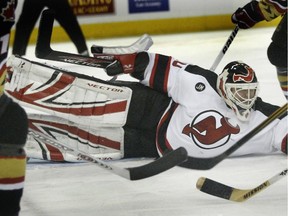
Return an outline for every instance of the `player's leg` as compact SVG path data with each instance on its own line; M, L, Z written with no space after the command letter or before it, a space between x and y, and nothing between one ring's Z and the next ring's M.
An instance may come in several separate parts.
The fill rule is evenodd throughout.
M34 0L25 0L23 3L23 7L19 18L16 24L15 33L12 52L14 54L21 55L19 56L25 55L30 36L38 18L39 18L41 12L44 7L42 3L42 1Z
M27 119L26 114L23 109L4 94L4 86L6 78L6 74L7 70L6 65L6 61L8 50L10 34L10 30L14 23L15 17L13 17L16 5L14 0L1 0L0 3L0 204L0 215L11 216L18 216L20 209L20 203L23 191L25 174L26 160L25 152L24 152L23 147L25 143L27 134Z
M277 27L272 37L272 41L269 47L268 48L267 54L270 61L276 67L278 79L280 83L283 92L287 100L288 98L288 83L287 70L288 66L287 61L287 13L286 13Z
M156 139L156 135L155 130L147 130L131 128L124 126L125 135L124 138L124 158L134 158L141 157L154 158L159 156L157 150L155 141Z
M78 21L76 16L74 14L68 2L69 1L60 1L56 0L52 1L51 0L46 2L49 8L54 10L55 12L55 18L64 29L75 45L79 54L85 55L89 55L89 53L85 38Z
M26 141L27 131L28 126L27 121L27 117L25 112L19 105L15 103L9 98L5 95L0 96L0 171L0 198L1 202L0 215L17 215L20 210L20 202L22 195L23 191L25 174L26 162L26 156L23 147Z
M132 89L132 96L129 109L126 123L124 127L124 158L137 157L155 157L159 156L157 152L156 145L156 132L157 126L163 114L170 102L170 98L166 95L147 87L137 82L115 81L115 83L119 85L123 85Z
M122 81L114 81L113 84L127 87L132 90L132 96L129 108L127 119L125 125L131 128L136 128L146 130L154 130L157 126L162 115L168 106L171 100L168 96L150 88L145 86L138 82Z
M36 130L44 132L47 136L52 136L63 143L74 149L81 150L88 154L98 158L118 159L122 158L141 157L154 157L158 156L155 143L156 137L156 129L160 118L171 100L167 96L142 85L137 82L115 81L112 85L129 87L132 91L132 98L130 104L126 123L124 129L115 127L105 127L103 128L86 124L84 127L62 118L45 115L29 115L30 127ZM58 161L65 161L74 162L79 160L67 152L48 146L47 143L42 143L29 136L26 146L27 153L29 157L47 160Z

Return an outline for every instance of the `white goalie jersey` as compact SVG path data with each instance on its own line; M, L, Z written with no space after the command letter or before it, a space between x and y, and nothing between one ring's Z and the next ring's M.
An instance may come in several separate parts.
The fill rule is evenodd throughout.
M188 152L189 156L204 158L212 157L220 154L229 148L268 117L268 116L279 107L263 102L259 97L256 102L255 109L252 113L249 121L245 122L240 121L233 112L225 103L218 93L216 88L217 74L194 65L183 63L171 57L157 54L148 53L150 60L144 74L144 78L141 82L145 85L168 94L173 100L162 117L157 130L157 148L160 154L169 149L175 149L182 145ZM235 156L251 154L266 154L278 151L281 152L281 146L286 142L284 138L287 136L287 115L281 119L277 119L251 139L233 154Z

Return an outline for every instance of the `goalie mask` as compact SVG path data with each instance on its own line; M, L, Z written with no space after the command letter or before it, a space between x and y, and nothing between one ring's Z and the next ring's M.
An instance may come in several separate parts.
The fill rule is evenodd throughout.
M225 66L222 72L218 77L217 84L218 91L221 96L229 107L231 107L234 112L240 121L246 121L249 119L251 111L255 103L258 93L259 86L256 75L254 71L251 67L244 63L239 61L233 61Z

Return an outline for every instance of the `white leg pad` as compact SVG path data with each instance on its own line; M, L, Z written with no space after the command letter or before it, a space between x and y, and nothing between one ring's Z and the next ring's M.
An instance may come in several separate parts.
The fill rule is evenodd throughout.
M64 70L56 67L30 61L19 57L11 56L7 63L13 73L12 79L7 84L5 88L8 95L23 105L51 114L58 116L82 125L101 127L122 127L126 122L127 115L132 94L132 90L128 88L116 86L101 82L91 77L77 74L70 71Z
M105 127L105 128L86 127L80 126L70 121L58 117L38 114L28 114L29 122L29 127L55 139L69 147L103 160L117 160L123 158L124 154L124 132L123 128L115 128L117 127L109 128ZM46 143L40 142L29 135L25 147L28 157L56 161L68 161L73 162L81 160L70 153L53 147L52 147Z

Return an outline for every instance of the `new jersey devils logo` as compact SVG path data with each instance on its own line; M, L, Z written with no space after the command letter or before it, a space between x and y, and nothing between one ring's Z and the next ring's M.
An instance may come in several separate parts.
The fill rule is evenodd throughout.
M205 111L196 116L193 120L191 124L188 124L183 128L182 133L192 138L193 142L199 147L205 149L210 149L217 148L225 144L229 141L231 134L236 134L240 132L240 129L238 125L234 126L229 123L227 118L222 115L218 112L214 111Z
M254 77L254 73L253 69L247 66L244 66L246 70L247 74L243 75L245 74L240 74L234 73L233 76L233 81L234 83L239 81L243 81L247 83L251 83L253 81Z

